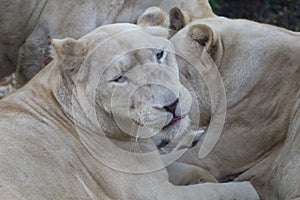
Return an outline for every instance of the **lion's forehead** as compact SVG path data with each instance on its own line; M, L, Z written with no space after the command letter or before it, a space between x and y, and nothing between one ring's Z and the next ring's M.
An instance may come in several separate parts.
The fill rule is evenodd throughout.
M174 52L174 49L171 43L166 39L160 37L156 37L146 33L146 34L140 30L138 33L121 33L118 35L113 36L104 41L96 46L94 50L99 49L99 50L116 54L122 54L142 49L166 49L166 50Z
M164 37L160 36L162 32L166 32L164 28L152 30L147 28L143 28L130 24L118 24L116 25L107 25L103 27L98 28L89 34L81 38L79 41L83 42L89 48L90 52L97 49L101 49L105 52L116 53L114 54L135 50L133 49L151 48L155 49L163 48L168 50L174 52L174 48L168 39Z
M129 70L136 66L140 66L149 63L153 63L155 55L161 50L167 51L167 57L164 64L173 67L177 66L175 56L171 46L166 43L157 43L157 45L152 45L155 43L148 40L144 41L140 41L139 43L133 45L130 41L112 40L105 44L103 43L94 48L90 53L86 59L89 62L94 65L99 65L106 66L106 68L117 68L115 69L121 72L124 72Z

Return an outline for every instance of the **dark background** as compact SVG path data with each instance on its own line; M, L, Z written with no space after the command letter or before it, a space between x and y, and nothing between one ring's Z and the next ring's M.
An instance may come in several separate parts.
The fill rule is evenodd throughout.
M295 31L300 31L300 0L209 0L210 3L214 11L217 15L232 18L243 18L253 20L259 22L271 24L286 28Z

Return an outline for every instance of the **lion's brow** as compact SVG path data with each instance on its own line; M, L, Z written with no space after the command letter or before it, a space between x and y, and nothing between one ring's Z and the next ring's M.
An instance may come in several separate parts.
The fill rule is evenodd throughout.
M142 56L139 52L135 52L134 54L133 52L134 59L135 57L135 62L139 64L144 64L146 60L144 56ZM151 56L151 54L149 54L149 59Z
M119 71L123 73L124 73L132 69L137 66L140 66L146 63L148 63L151 58L151 53L145 54L141 54L141 52L133 52L133 53L128 56L130 57L125 57L119 61L118 68ZM145 56L149 56L149 58L145 58Z

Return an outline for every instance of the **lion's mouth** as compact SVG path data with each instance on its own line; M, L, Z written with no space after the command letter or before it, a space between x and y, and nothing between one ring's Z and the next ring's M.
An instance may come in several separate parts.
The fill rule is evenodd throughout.
M186 115L182 116L174 116L172 120L166 125L162 128L165 129L166 129L172 126L179 121L186 117Z

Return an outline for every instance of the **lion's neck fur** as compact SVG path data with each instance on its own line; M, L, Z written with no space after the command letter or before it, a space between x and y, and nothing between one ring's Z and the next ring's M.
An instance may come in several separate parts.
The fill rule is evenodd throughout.
M276 130L281 122L288 120L292 108L299 96L300 78L300 58L294 55L300 55L300 46L299 37L288 31L282 29L274 30L279 28L270 26L269 32L275 32L268 37L257 35L257 39L249 39L250 35L244 34L246 38L237 40L238 41L249 41L248 45L241 45L242 50L237 42L235 51L239 52L240 57L233 61L232 59L227 60L223 60L223 65L220 66L220 72L224 78L224 82L226 91L229 118L231 113L240 113L240 119L247 119L247 121L253 121L250 119L262 119L252 123L253 129L266 125L270 126L269 132ZM248 116L241 117L246 112ZM265 28L266 25L258 28ZM231 48L228 46L223 49Z
M58 127L62 128L64 135L61 137L71 137L81 144L88 152L91 157L98 159L101 163L101 159L106 160L112 160L116 166L122 166L122 163L127 163L130 162L122 159L116 160L114 159L119 148L129 152L139 153L152 151L157 149L154 143L151 139L137 139L126 134L121 131L114 122L109 114L102 110L97 110L101 113L94 113L98 116L94 116L91 112L86 113L87 109L82 106L83 100L76 97L78 95L82 95L78 89L74 91L72 87L73 83L56 68L55 63L51 63L15 94L4 99L12 103L20 105L36 118L41 120L46 119L55 122ZM131 155L132 162L141 162L136 158ZM129 168L133 166L127 164ZM124 164L124 170L126 170L126 166ZM94 119L90 116L97 117Z
M299 58L293 56L299 52L300 43L299 40L300 35L277 27L256 23L254 24L258 30L262 29L260 34L256 34L254 39L253 35L248 33L248 29L252 27L254 22L248 21L244 24L251 26L240 28L238 21L235 25L235 20L231 20L233 25L229 30L223 30L223 32L229 31L233 34L225 34L221 36L222 42L224 46L224 54L228 55L222 59L222 63L219 69L224 81L225 87L227 91L227 95L228 107L232 107L233 105L238 103L261 84L266 90L273 85L282 81L291 81L292 78L295 85L297 83L297 77L300 75L294 72L299 71ZM269 35L265 36L267 30ZM235 53L240 56L234 56Z

